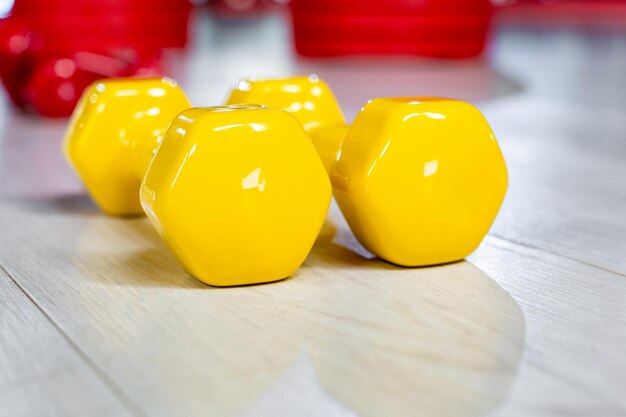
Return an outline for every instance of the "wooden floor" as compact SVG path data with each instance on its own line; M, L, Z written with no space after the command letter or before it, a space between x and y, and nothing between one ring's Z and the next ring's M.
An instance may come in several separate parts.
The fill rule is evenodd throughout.
M14 115L3 100L0 116L0 416L246 416L622 416L626 413L626 34L593 30L498 27L488 55L482 60L457 63L400 59L319 61L297 60L290 51L287 27L278 16L234 25L205 20L196 26L195 44L174 70L196 106L220 104L236 78L316 72L332 86L350 119L368 98L396 95L442 95L471 100L484 111L500 142L510 171L510 187L504 206L489 236L467 261L435 268L401 269L373 259L358 246L335 206L306 264L290 279L276 284L228 289L207 288L187 275L175 261L145 219L113 219L98 212L59 153L65 124Z

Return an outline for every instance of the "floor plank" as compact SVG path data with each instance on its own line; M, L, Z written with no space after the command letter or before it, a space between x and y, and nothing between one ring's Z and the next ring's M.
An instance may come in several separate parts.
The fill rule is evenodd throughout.
M109 219L89 210L78 213L56 208L44 214L22 205L2 204L3 215L10 209L14 225L1 225L13 237L11 245L0 246L0 263L22 255L23 262L12 261L12 271L75 343L150 415L197 415L198 410L225 415L254 414L272 398L290 399L302 393L338 413L340 409L366 416L392 410L394 415L411 415L416 409L432 415L476 416L493 409L493 415L586 415L591 409L596 415L617 416L626 412L621 394L626 387L626 368L620 358L626 346L626 334L623 277L574 261L490 237L471 259L478 268L469 263L415 270L395 268L357 254L362 251L335 212L303 269L292 279L279 284L231 289L213 289L199 284L181 270L144 219L130 220ZM47 269L50 279L40 280L30 274L32 270ZM32 232L43 236L33 245ZM279 408L285 403L275 400L268 402Z
M0 226L11 237L11 245L0 244L0 262L10 262L10 271L34 296L60 328L150 416L197 415L198 410L211 415L258 415L257 408L267 406L266 396L293 399L294 385L282 381L294 379L314 401L334 410L345 410L363 416L375 416L385 412L400 416L420 413L445 416L480 415L502 401L513 379L523 347L524 322L520 307L496 282L467 262L430 269L400 269L376 260L365 259L345 248L355 243L344 222L327 223L314 252L294 278L278 284L220 290L200 284L182 271L145 219L108 219L95 211L67 212L62 208L40 211L46 204L15 202L0 204L0 217L12 220ZM49 278L41 281L31 271L45 269ZM311 415L321 415L321 409L314 408ZM33 245L33 233L40 236ZM284 403L273 401L275 408Z
M16 284L0 268L0 417L31 417L92 416L96 417L115 416L132 416L126 405L120 400L73 348L67 340Z
M498 238L488 237L479 250L470 257L470 261L491 276L518 301L524 313L526 324L526 337L523 357L516 380L505 403L491 415L506 416L621 416L626 412L623 394L626 390L626 363L622 358L626 343L626 287L623 276L542 251L517 245Z
M506 158L510 176L508 193L503 207L491 233L508 240L541 249L626 275L626 215L626 188L623 183L626 176L626 150L621 132L626 131L626 121L613 113L594 119L584 119L585 110L558 100L549 101L519 98L506 100L512 102L502 104L493 112L491 119ZM513 114L522 111L531 120L528 124L514 120ZM531 125L535 115L538 120L543 128ZM551 113L555 114L551 124L548 119Z

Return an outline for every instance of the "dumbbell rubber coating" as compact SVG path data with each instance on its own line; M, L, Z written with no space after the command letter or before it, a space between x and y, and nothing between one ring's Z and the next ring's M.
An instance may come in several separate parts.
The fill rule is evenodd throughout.
M414 97L375 99L366 104L356 118L344 139L330 175L336 200L356 237L371 252L392 263L404 266L421 266L446 263L463 259L476 249L488 231L499 210L507 189L507 171L500 149L488 124L478 109L465 102L443 98Z
M129 215L144 214L138 197L141 182L166 129L177 114L191 107L184 93L174 80L167 78L132 79L110 79L96 82L86 89L71 118L64 142L65 154L83 181L91 196L103 211L112 215Z
M242 80L238 82L227 100L226 104L258 103L277 108L281 108L291 113L302 125L311 138L327 171L329 171L334 161L338 148L345 135L347 127L343 114L331 90L325 82L314 75L278 79L256 80Z
M375 255L392 263L404 266L421 266L445 263L462 259L471 253L484 238L497 214L506 192L508 179L505 163L496 140L487 122L478 109L468 103L451 99L427 97L383 98L370 101L362 108L351 127L339 122L338 118L324 119L324 114L316 105L304 112L299 104L294 114L298 119L315 127L308 131L329 173L335 198L357 239ZM231 104L239 100L283 108L290 111L293 103L306 103L318 98L310 96L310 88L292 88L306 82L306 76L293 79L254 81L242 84L245 91L234 92L228 100ZM327 102L334 100L327 86L314 77L315 84L324 86ZM283 86L292 93L285 95ZM335 102L329 108L339 108Z
M141 202L148 217L189 273L205 283L216 286L244 285L280 280L292 275L304 261L319 233L331 201L331 185L323 166L303 128L293 116L282 110L256 106L225 106L186 110L176 117L167 131L141 186Z

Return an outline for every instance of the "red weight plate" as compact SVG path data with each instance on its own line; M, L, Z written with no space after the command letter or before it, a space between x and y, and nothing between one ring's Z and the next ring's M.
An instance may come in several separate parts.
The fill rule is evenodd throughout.
M0 22L0 78L12 102L19 107L23 107L24 103L22 95L23 85L25 81L30 75L35 64L41 55L42 45L40 37L34 35L24 26L10 19L6 19Z
M458 42L454 43L446 42L396 42L392 43L386 42L379 43L347 42L338 42L334 40L327 41L323 40L317 40L312 42L300 41L296 41L295 46L299 54L309 57L331 57L353 55L412 55L437 58L450 59L468 58L477 56L484 50L484 42Z
M35 68L24 87L24 99L28 107L40 114L49 117L65 117L71 114L84 89L94 81L100 78L98 75L78 70L70 58L49 60Z
M446 42L477 42L483 40L489 25L489 19L482 16L472 16L444 17L417 16L395 17L390 16L376 17L355 17L351 18L319 16L294 17L295 37L306 41L307 38L321 41L325 40L330 41L334 39L340 42L360 42L364 44L370 42L378 44L386 42L392 43L397 42L404 43L413 41L441 43Z
M117 47L127 45L146 45L162 47L182 47L186 44L187 36L187 15L181 14L170 17L162 16L147 18L135 15L131 18L113 17L108 17L100 19L90 18L61 17L55 18L27 18L21 19L25 25L34 31L41 34L47 45L57 45L61 44L86 46L89 51L89 42L93 42L95 48L106 44L110 38L110 44Z
M126 33L133 34L143 33L147 36L173 29L187 29L188 14L184 13L165 15L144 14L124 15L111 15L96 17L66 16L31 16L20 19L23 24L33 31L41 32L45 35L53 35L57 32L62 33L111 33L121 30Z
M173 38L172 33L156 35L148 37L141 35L132 36L127 34L121 33L113 35L101 34L78 37L64 37L46 40L46 51L78 51L82 50L96 52L104 52L116 49L133 48L137 50L149 52L164 48L177 47L184 46L186 33L180 33L178 38Z
M188 10L192 7L188 0L16 0L11 13L15 16L25 16L36 15L53 16L69 15L100 16L112 14L123 14L148 12L165 13L180 12Z
M361 0L294 0L292 4L294 42L299 53L309 56L325 56L359 54L409 54L442 57L464 57L477 55L482 51L491 19L491 6L488 0L393 0L383 1Z
M489 15L493 9L490 0L291 0L291 7L292 13L297 16L325 15L342 16L387 16L394 15L398 16L413 15L438 15L442 16L466 14L479 15Z

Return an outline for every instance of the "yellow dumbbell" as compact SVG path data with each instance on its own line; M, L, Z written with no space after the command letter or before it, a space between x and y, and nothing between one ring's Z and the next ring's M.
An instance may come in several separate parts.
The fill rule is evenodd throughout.
M112 79L95 82L84 93L74 112L65 138L64 145L66 155L86 186L91 196L104 212L114 215L131 215L143 213L139 200L139 187L157 146L167 128L174 117L182 111L191 107L183 91L173 80L166 78L155 78L151 79Z
M141 202L148 217L189 273L205 283L218 286L240 285L273 281L288 277L303 263L321 228L331 200L331 185L323 166L303 128L293 116L282 110L258 106L224 106L218 107L186 110L176 117L167 131L146 174L141 187Z
M507 187L507 173L505 163L493 133L481 113L470 104L455 100L428 97L375 99L366 104L350 127L341 122L337 106L328 87L316 78L299 77L291 79L241 82L227 101L256 103L285 108L303 122L315 127L308 130L329 172L335 197L354 234L366 248L381 258L402 266L421 266L450 262L464 258L474 250L486 235L502 203ZM315 86L319 86L318 95L310 93ZM308 109L299 104L313 102Z
M313 142L327 171L330 172L333 163L339 146L345 135L347 127L343 114L329 87L315 75L279 79L257 80L245 80L239 81L227 100L227 104L235 104L256 103L283 109L291 113L301 123Z
M373 100L366 104L356 118L343 141L331 173L335 198L355 235L363 245L376 255L398 265L417 266L445 263L463 259L478 246L488 231L499 210L507 189L507 173L505 163L493 133L479 110L465 102L447 99L427 97L387 98Z

